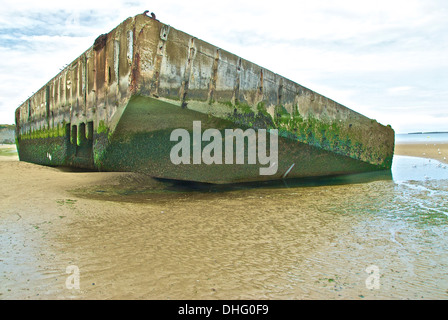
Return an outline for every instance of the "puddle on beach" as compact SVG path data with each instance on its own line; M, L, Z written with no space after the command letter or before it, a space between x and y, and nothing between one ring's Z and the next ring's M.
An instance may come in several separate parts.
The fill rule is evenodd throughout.
M44 270L46 275L44 289L38 298L117 299L423 299L448 299L448 166L433 160L395 156L392 172L380 172L315 180L284 181L254 185L215 186L155 180L132 174L124 175L113 184L76 189L71 194L74 200L57 205L66 218L49 232L44 242L54 258ZM81 289L69 290L64 287L67 265L78 265L81 276ZM365 270L373 265L379 270L377 288L368 288L369 274ZM55 285L49 285L49 273ZM36 299L36 290L29 295ZM40 229L51 228L50 223Z

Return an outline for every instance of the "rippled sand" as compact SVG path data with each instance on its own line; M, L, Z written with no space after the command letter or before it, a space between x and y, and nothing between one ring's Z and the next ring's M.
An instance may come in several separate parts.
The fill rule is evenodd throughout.
M20 162L13 156L0 157L0 177L2 188L0 227L0 299L448 299L448 228L448 168L435 160L400 157L395 157L393 173L369 174L317 181L310 180L252 186L241 185L222 188L199 185L181 185L166 181L157 181L137 174L117 173L75 172ZM76 265L80 271L80 290L66 288L66 267ZM373 265L379 269L379 288L368 289L369 275L365 269Z

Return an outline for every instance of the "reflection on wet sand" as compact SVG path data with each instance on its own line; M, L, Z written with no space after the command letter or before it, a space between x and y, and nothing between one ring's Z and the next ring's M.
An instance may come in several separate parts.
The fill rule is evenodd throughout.
M427 162L432 169L422 177L413 170L425 164L421 159L396 157L393 171L324 179L278 182L253 185L212 186L151 179L137 174L69 172L15 161L0 162L1 183L9 186L2 201L1 236L0 298L49 299L383 299L444 299L448 297L447 250L448 180L436 162ZM75 264L80 270L80 290L66 288L66 268ZM371 266L378 266L380 288L370 290L365 283L369 276L365 269Z

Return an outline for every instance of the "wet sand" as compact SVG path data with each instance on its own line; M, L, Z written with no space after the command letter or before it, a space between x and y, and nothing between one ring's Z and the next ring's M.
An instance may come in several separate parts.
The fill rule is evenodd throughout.
M137 174L119 173L77 172L20 162L16 155L5 155L6 146L0 146L0 182L3 188L0 203L0 299L448 299L448 256L447 206L448 180L431 180L396 183L388 175L352 183L315 183L216 190L157 181ZM68 289L66 268L73 265L80 269L80 289ZM369 275L365 270L374 265L379 269L379 288L368 287ZM397 146L397 152L403 154L404 150ZM414 149L415 155L425 151Z
M398 155L410 156L428 158L437 160L441 162L448 163L448 143L442 143L436 142L434 143L405 143L397 144L395 148L395 154Z

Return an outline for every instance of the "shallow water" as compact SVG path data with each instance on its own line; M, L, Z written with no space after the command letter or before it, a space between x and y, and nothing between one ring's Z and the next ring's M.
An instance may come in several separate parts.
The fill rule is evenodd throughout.
M405 156L395 156L392 165L392 175L394 183L401 183L407 181L417 181L440 180L448 180L448 164L443 163L433 159L429 159Z
M438 143L442 142L446 143L448 140L448 133L444 132L442 133L426 133L404 134L397 134L395 135L395 139L396 143L432 143L436 142Z
M41 274L29 296L42 298L157 299L434 299L448 299L448 167L434 160L395 156L392 171L314 180L279 182L260 185L237 185L221 187L205 185L180 184L172 181L158 181L131 174L115 185L80 189L73 191L75 200L63 204L71 215L56 230L49 225L41 224L39 232L51 231L43 241L45 255L51 256L51 265L45 265L41 258L35 274ZM65 289L65 269L69 264L78 266L81 273L81 290ZM378 287L372 288L366 285L370 275L365 269L372 266L378 267ZM18 272L28 271L23 266Z

